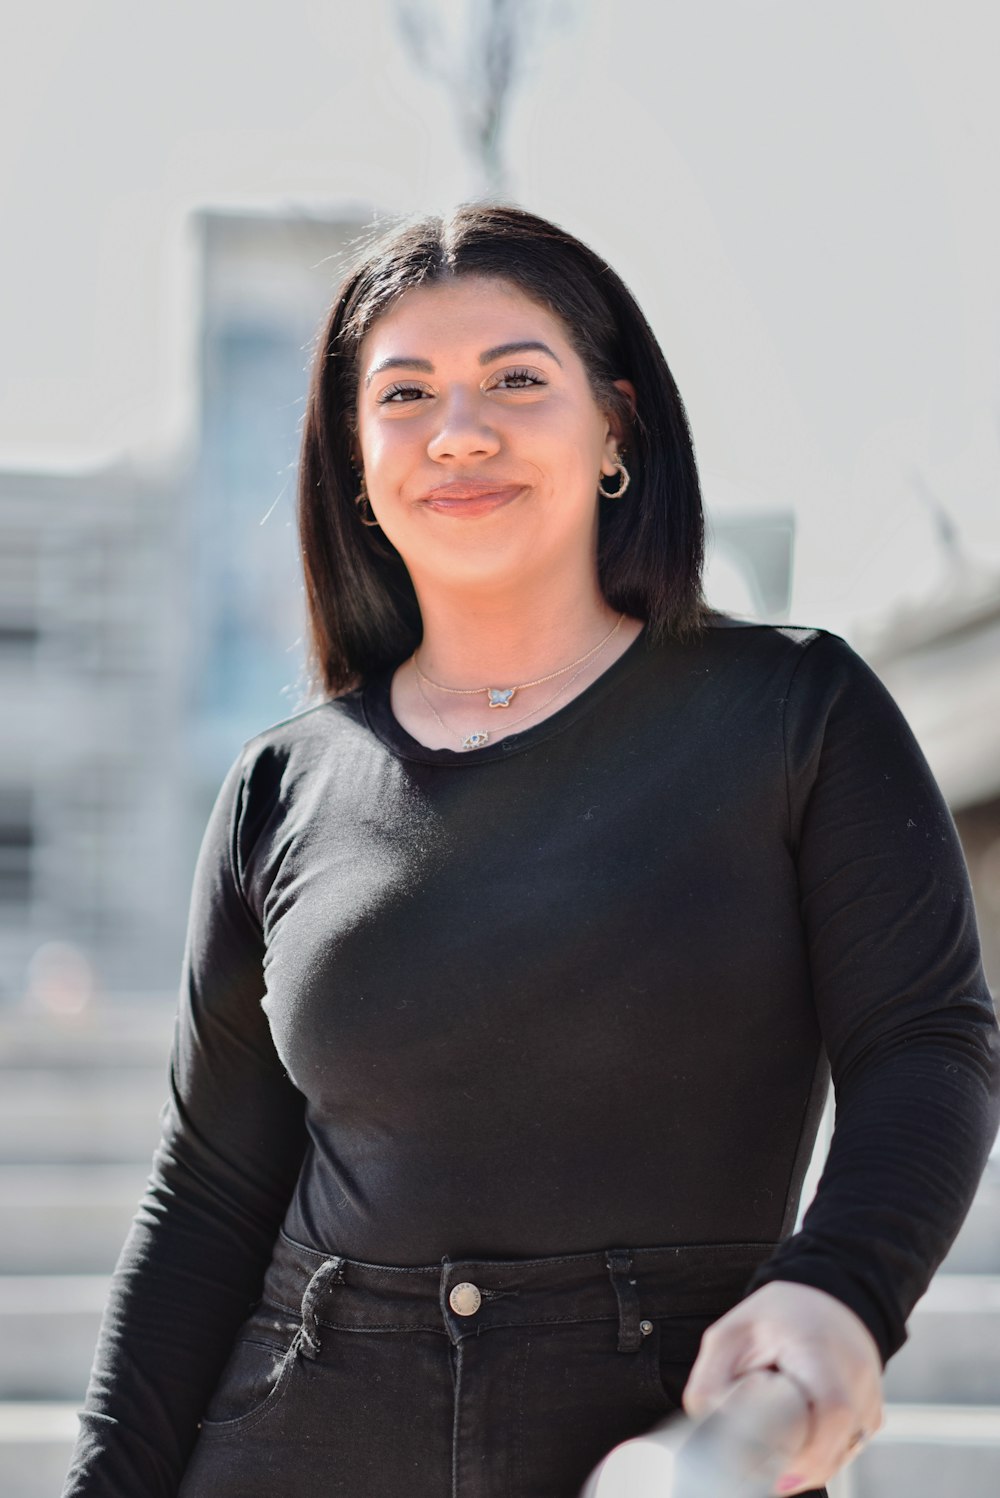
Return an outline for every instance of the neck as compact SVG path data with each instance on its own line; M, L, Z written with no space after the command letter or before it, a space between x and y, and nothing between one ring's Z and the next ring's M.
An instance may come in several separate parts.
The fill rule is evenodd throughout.
M435 591L433 597L418 596L423 624L423 640L417 653L422 672L449 687L510 686L559 667L598 643L614 626L620 613L607 604L595 583L592 591L576 589L564 596L557 588L548 588L532 596L457 598Z

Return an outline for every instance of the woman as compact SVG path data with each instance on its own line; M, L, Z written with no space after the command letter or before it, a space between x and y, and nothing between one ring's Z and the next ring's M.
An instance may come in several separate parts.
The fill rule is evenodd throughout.
M681 1405L702 1411L749 1368L784 1368L811 1402L810 1438L778 1491L815 1492L881 1423L880 1373L969 1207L998 1122L998 1028L980 964L971 895L953 823L912 736L882 685L842 640L824 631L748 624L709 611L701 596L702 508L686 413L656 340L627 290L601 259L553 225L513 208L474 206L403 229L373 248L341 289L318 345L303 441L299 518L313 661L322 701L246 742L219 792L196 868L163 1142L113 1283L67 1495L108 1498L294 1495L573 1495L601 1454ZM801 1232L790 1231L832 1069L839 1109L829 1162Z

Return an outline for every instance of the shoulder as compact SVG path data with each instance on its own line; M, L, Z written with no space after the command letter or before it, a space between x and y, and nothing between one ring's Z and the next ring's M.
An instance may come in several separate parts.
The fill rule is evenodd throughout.
M711 622L712 649L721 653L734 668L734 677L751 681L756 695L766 694L779 710L787 773L792 784L812 785L824 764L828 773L878 782L907 775L927 784L932 778L927 762L900 705L870 663L841 635L821 627L792 624L765 624L722 615Z
M232 821L241 828L241 836L253 835L279 806L286 812L308 795L320 794L324 773L350 773L350 766L356 763L358 751L373 742L361 709L361 691L354 691L339 698L320 701L269 725L244 741L228 768L217 797L217 815L225 806Z
M359 750L373 741L364 721L359 691L316 703L272 724L245 740L232 760L219 788L204 837L204 846L227 847L231 864L241 878L266 829L293 825L309 817L328 793L332 779L352 780L356 776Z
M785 659L794 670L808 662L808 668L820 672L827 671L873 675L872 669L844 637L824 627L794 623L773 623L747 619L728 614L714 613L709 616L704 638L722 653L757 654L764 658Z
M740 648L747 645L754 645L766 650L785 654L792 658L796 657L821 639L839 640L841 644L846 643L840 637L821 627L792 623L775 623L750 619L731 614L714 611L708 615L705 637L719 644L721 648Z
M747 619L728 614L712 613L701 639L701 648L719 658L739 661L744 668L755 661L763 668L772 670L786 668L789 677L818 678L870 671L863 659L843 637L823 627L796 623L774 623Z
M822 737L832 722L870 724L875 722L899 724L902 713L874 669L843 636L823 627L789 623L765 623L717 614L710 619L703 647L721 670L728 669L734 682L752 683L780 705L786 730Z
M355 690L340 697L321 700L269 725L244 741L236 759L245 775L252 773L264 778L270 773L280 773L295 765L306 765L320 756L350 745L352 741L369 737L361 705L361 690Z

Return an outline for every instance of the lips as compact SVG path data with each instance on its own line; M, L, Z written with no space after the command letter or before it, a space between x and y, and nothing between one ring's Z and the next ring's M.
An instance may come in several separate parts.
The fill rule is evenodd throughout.
M523 486L515 484L500 485L486 481L457 481L438 486L421 497L421 503L428 508L443 512L466 514L480 514L503 506L513 501L523 492Z

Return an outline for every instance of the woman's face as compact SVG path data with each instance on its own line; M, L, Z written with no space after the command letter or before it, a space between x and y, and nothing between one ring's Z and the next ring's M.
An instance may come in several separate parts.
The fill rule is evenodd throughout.
M383 531L402 556L417 586L439 582L503 587L558 568L596 569L597 485L602 474L612 475L620 437L595 401L583 366L560 319L506 281L467 276L407 291L371 328L362 342L358 396L358 446L371 507ZM618 384L634 401L632 386L622 380Z

